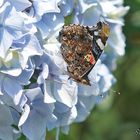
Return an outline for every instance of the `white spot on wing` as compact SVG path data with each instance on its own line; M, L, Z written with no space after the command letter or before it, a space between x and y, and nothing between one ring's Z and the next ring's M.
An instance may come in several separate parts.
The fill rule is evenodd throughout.
M94 33L95 36L98 36L98 32L96 30Z
M102 39L97 39L96 42L102 51L103 50L104 50L105 47L101 40Z

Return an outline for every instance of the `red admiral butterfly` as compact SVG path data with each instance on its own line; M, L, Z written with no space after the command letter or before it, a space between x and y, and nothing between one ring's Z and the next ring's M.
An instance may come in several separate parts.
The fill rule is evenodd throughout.
M96 26L88 27L90 26L84 26L72 24L68 26L63 26L62 30L59 33L59 40L61 44L60 50L61 48L61 53L64 59L67 63L67 70L69 74L70 78L72 78L77 82L84 83L82 84L90 85L90 80L89 82L88 75L89 73L92 69L103 51L110 32L109 25L103 22L98 22Z

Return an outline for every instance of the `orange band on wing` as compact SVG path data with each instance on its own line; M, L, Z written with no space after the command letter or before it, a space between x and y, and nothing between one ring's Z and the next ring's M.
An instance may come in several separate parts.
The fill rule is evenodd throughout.
M90 63L94 65L96 62L94 57L91 53L90 58Z

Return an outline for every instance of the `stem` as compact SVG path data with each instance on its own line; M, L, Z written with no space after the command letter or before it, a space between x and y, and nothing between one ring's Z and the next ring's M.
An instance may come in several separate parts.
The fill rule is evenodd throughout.
M61 127L57 127L56 134L56 140L59 140L60 128Z

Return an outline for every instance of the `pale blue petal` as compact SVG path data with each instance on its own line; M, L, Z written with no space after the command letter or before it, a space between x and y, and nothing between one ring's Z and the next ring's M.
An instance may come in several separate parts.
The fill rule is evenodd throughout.
M52 90L52 88L51 88L53 85L53 83L48 81L46 83L45 82L43 87L44 91L44 102L47 103L52 103L56 102L56 100L53 95Z
M110 73L107 67L105 66L107 65L102 64L100 68L100 71L98 73L101 77L100 82L99 80L100 89L103 93L108 91L111 87L112 85L115 81L115 79L113 75L111 74Z
M3 103L4 104L5 104L10 107L11 110L11 106L13 109L15 106L15 105L12 98L3 90L3 94L4 92L3 96L0 97L0 99Z
M57 116L58 120L57 119L58 127L61 126L63 126L70 125L75 119L77 115L77 110L75 106L71 107L73 108L68 108L70 109L66 112L59 114L59 110L55 110L55 115Z
M37 84L42 84L43 83L46 78L47 80L47 78L49 74L49 70L48 65L44 64L43 66L43 70L40 74L37 81L39 83Z
M14 9L16 8L12 8L8 16L5 21L5 26L6 26L15 30L22 30L23 28L24 22L24 18L19 14L21 13L19 13Z
M7 109L9 108L4 105L0 104L0 113L1 111L0 120L0 126L9 126L7 125L12 124L13 120L9 109Z
M21 116L19 121L18 126L20 126L24 124L28 117L30 112L30 108L29 105L25 104L24 109Z
M43 95L40 88L35 88L33 89L27 90L26 95L31 103L30 102L31 108L31 110L29 115L26 121L22 126L23 133L31 140L39 140L45 137L47 123L52 122L56 120L55 116L52 113L54 106L50 104L47 104L43 103Z
M85 25L92 26L96 24L100 19L101 13L100 9L95 6L94 6L90 8L82 14L78 15L78 18L80 22L80 24Z
M25 105L28 101L27 97L23 94L20 101L18 107L19 105L19 110L22 111L23 111Z
M59 83L60 82L55 82L54 87L54 96L56 100L68 106L69 107L71 107L76 104L77 100L77 86L75 82L69 83L68 82L63 84L63 80L61 84L61 82ZM65 79L64 83L66 81Z
M38 112L40 112L40 115L44 116L48 122L50 121L54 121L55 119L54 115L52 113L54 109L54 105L52 104L47 104L43 102L43 95L41 89L37 87L37 88L27 90L26 95L31 102L31 106L34 107L32 108Z
M11 9L10 4L11 3L7 2L3 4L1 8L0 6L0 22L1 26L2 26L6 25L4 24L5 20L7 17Z
M41 21L40 21L36 24L37 26L40 30L42 34L43 38L45 38L51 36L59 29L64 25L64 18L61 14L55 13L48 13L44 15L43 16Z
M19 61L19 57L17 52L12 50L9 50L6 54L5 58L0 60L3 62L3 63L0 69L1 72L7 74L14 76L19 76L17 75L21 74L22 68L21 70L21 65Z
M10 127L11 124L8 125L10 126L1 126L0 129L0 139L3 140L14 140L13 137L13 131L11 125ZM1 114L3 114L2 112ZM4 117L5 117L5 116L4 115Z
M0 74L0 95L3 95L2 86L4 75L2 74Z
M12 10L11 10L9 15L8 13L8 16L5 21L5 27L10 34L12 35L15 40L21 38L23 34L23 30L25 30L24 27L24 19L13 7Z
M50 44L52 43L48 44L50 43L46 44L45 43L44 47L46 51L45 56L44 54L44 58L43 60L48 64L49 68L49 73L53 75L62 75L65 71L66 73L67 67L67 66L63 58L62 57L62 56L59 49L60 49L60 44Z
M119 5L120 6L116 6L115 3L108 1L103 1L99 3L101 6L103 13L104 18L105 16L106 21L108 21L108 22L122 25L124 24L123 21L122 17L128 12L129 8L129 6L124 7Z
M3 86L4 90L7 94L13 98L14 102L16 105L19 104L20 100L22 96L22 88L20 84L16 81L13 79L8 78L4 78L3 82Z
M18 48L22 49L20 51L20 59L19 57L20 63L21 65L24 70L27 64L28 59L29 61L29 57L37 55L41 55L43 54L43 50L42 50L38 40L37 39L34 35L26 34L28 35L22 36L24 37L20 39L18 44L18 42L15 42L14 47L14 48ZM26 41L24 42L19 42L21 41Z
M0 3L0 8L4 2L4 0L1 0Z
M75 120L76 122L80 122L85 120L90 113L91 109L93 108L96 103L96 96L80 96L78 102L76 106L77 110L77 116Z
M111 31L110 36L108 40L108 44L115 50L115 53L121 56L124 55L125 51L125 38L122 32L122 27L119 25L115 25L117 26L113 26L111 29Z
M33 102L35 100L40 100L41 99L42 101L43 95L41 89L38 87L35 88L26 90L25 93L25 94L30 101Z
M90 8L94 7L92 6L97 6L97 0L93 0L90 2L86 0L87 1L83 0L78 0L78 7L79 5L78 10L81 11L79 12L83 14L84 12Z
M7 30L3 28L0 28L0 57L4 58L8 50L11 45L13 40L13 36L7 32Z
M28 35L24 37L29 39L29 43L28 41L27 43L24 47L22 51L22 53L24 56L27 52L28 54L28 56L41 55L43 54L43 50L42 50L38 40L35 35Z
M13 134L11 124L12 126L13 121L12 116L9 109L7 109L9 108L1 104L0 105L0 113L1 111L0 120L0 139L5 140L13 140Z
M78 89L78 93L81 95L86 95L87 96L94 95L98 95L99 93L99 89L98 84L96 84L89 86L83 85L79 85Z
M58 102L55 103L55 108L54 112L59 113L57 114L61 114L69 111L70 109L71 108L67 106L62 103Z
M20 118L20 114L14 107L10 107L10 111L13 119L13 124L17 125L18 127L18 123Z
M55 12L59 13L60 12L60 8L59 10L57 3L59 3L55 0L47 1L49 0L41 0L39 1L33 1L33 5L36 11L37 15L41 16L45 13Z
M23 134L29 139L32 140L38 140L42 139L42 135L43 137L45 132L46 134L46 118L41 115L34 110L33 109L30 113L28 118L22 127ZM45 137L44 138L45 140Z
M61 2L60 0L60 5L59 6L61 10L61 12L64 16L68 16L72 11L74 7L74 1L72 0L62 0Z
M28 67L26 67L23 71L22 69L22 73L17 77L15 77L15 81L16 80L20 82L20 84L24 85L28 85L30 83L30 79L34 72L34 66L32 66L32 62L28 61L29 63L28 62Z
M17 11L22 11L31 6L31 2L28 1L30 0L23 0L25 1L21 0L9 0L11 4L15 7Z
M96 78L97 74L96 69L96 65L91 72L90 72L88 76L91 84L91 86L88 86L83 84L79 84L78 89L78 95L88 96L93 95L98 95L99 93L99 88Z

